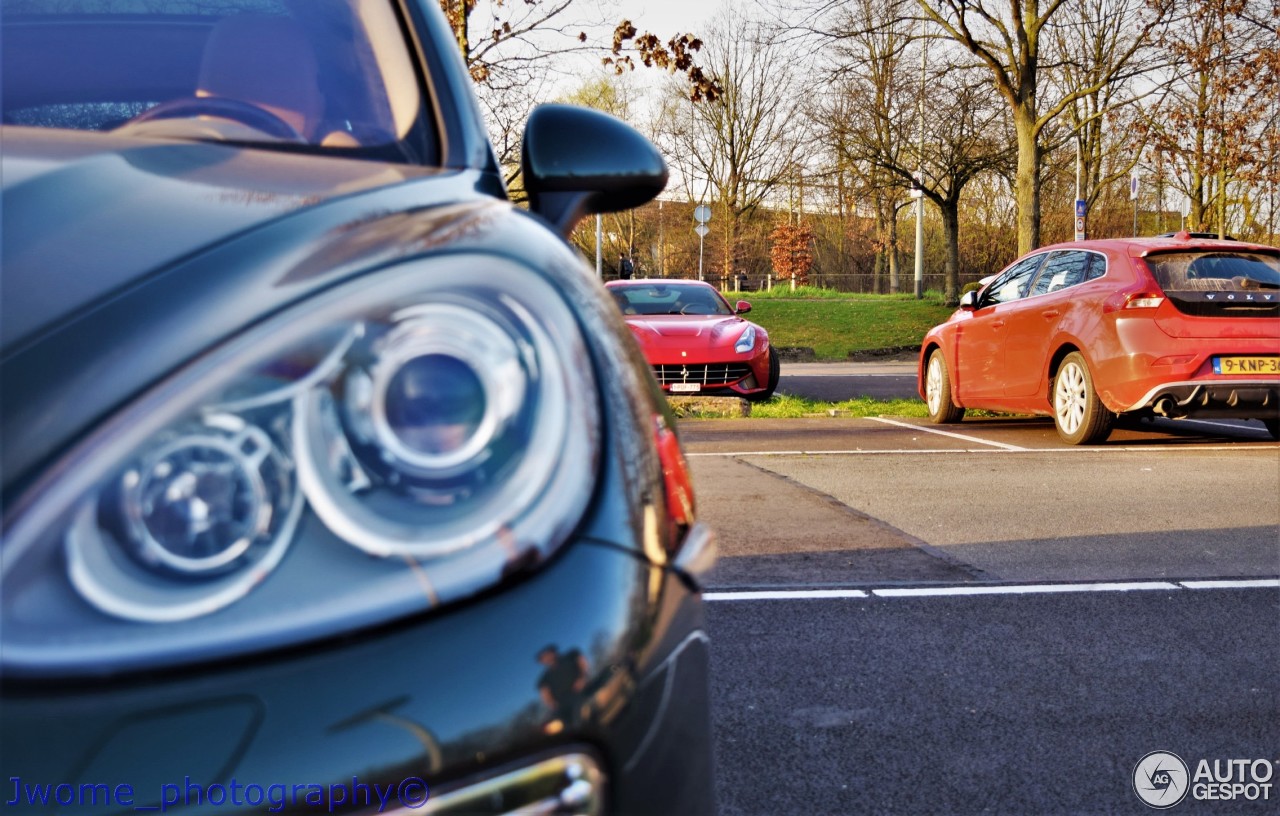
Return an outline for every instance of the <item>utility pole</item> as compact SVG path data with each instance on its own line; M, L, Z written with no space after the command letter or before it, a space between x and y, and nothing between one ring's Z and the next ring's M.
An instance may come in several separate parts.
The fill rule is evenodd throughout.
M603 279L602 248L602 216L597 213L595 217L596 265L596 270L598 278Z
M917 196L916 206L914 284L914 292L916 300L923 299L923 259L924 237L923 229L924 207L924 153L925 131L925 93L927 78L927 42L923 36L924 23L922 18L921 27L921 76L919 113L918 165L916 183L917 189L912 192Z

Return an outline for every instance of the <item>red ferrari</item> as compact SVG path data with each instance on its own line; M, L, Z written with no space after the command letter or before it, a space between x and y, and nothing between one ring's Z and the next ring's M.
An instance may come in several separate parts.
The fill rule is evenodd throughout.
M769 400L778 385L780 362L764 328L738 316L751 310L749 302L740 299L733 308L715 288L701 281L653 279L610 281L607 285L665 392L680 395L702 394L743 397L755 401Z
M1204 240L1181 233L1167 237L1082 241L1041 248L1014 262L979 291L966 293L957 312L926 335L919 356L918 387L934 423L958 422L969 408L1053 416L1059 435L1071 445L1105 441L1117 416L1206 417L1260 419L1273 438L1280 438L1280 249L1234 241Z

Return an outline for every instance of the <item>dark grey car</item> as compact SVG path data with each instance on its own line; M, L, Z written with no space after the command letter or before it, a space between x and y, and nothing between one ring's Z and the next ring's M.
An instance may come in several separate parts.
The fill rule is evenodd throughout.
M4 529L0 555L0 742L9 811L16 812L227 811L584 812L698 813L712 811L706 640L697 579L711 558L712 536L694 517L687 472L662 398L614 306L563 237L584 214L636 206L662 190L667 169L651 146L623 123L589 111L547 106L528 121L523 170L530 211L511 205L445 19L431 0L3 0L3 285L0 301Z

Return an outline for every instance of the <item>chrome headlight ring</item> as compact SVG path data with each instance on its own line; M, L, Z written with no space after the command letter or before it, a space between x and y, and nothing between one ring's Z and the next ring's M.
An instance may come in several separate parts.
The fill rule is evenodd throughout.
M485 540L559 536L552 519L537 508L537 498L565 487L554 466L567 449L572 455L588 437L594 448L594 421L587 427L577 423L569 371L555 351L559 343L543 324L550 303L540 304L537 317L522 302L501 294L484 313L450 302L417 307L396 314L391 325L367 344L371 365L351 367L331 391L315 390L299 395L294 406L293 445L303 489L317 515L342 539L375 556L437 557L470 548ZM404 406L429 374L449 370L477 405ZM461 517L454 509L461 503L480 509ZM586 368L585 352L575 360Z
M488 256L456 255L401 263L322 293L212 350L118 413L47 472L5 521L0 655L9 666L145 665L180 654L216 654L297 641L303 620L309 637L350 630L470 595L501 580L517 564L538 563L569 538L591 500L601 447L599 395L585 339L572 309L548 279L513 261ZM138 628L136 621L167 626Z

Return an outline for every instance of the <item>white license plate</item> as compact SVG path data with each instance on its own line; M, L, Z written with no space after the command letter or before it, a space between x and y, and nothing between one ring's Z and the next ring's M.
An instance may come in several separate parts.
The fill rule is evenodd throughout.
M670 390L674 393L695 393L701 390L701 383L672 383L670 386Z

